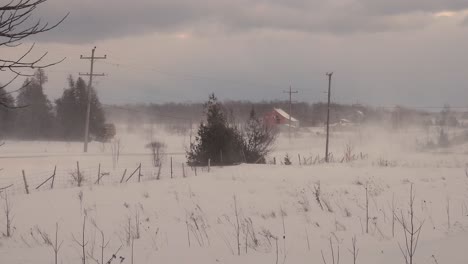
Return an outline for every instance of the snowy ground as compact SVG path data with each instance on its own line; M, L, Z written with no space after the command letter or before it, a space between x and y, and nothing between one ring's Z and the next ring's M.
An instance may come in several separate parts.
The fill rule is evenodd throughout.
M58 254L58 263L81 263L82 250L81 245L83 219L86 219L85 241L86 263L101 263L101 229L105 235L104 264L118 250L117 257L110 263L120 263L120 257L125 258L122 263L132 263L132 236L133 240L133 263L323 263L322 252L327 263L333 263L330 248L331 238L336 264L339 250L339 263L354 263L350 251L352 237L356 237L359 251L357 263L405 263L398 244L405 248L405 238L400 224L396 220L393 228L392 202L397 215L408 213L410 185L415 189L415 223L423 223L414 263L466 263L468 256L466 245L468 241L468 175L464 172L468 162L468 145L427 152L415 151L415 141L433 136L433 132L414 129L403 130L397 133L374 128L353 132L335 133L331 140L331 151L337 162L329 164L303 164L323 158L324 148L323 131L317 130L296 134L290 142L286 135L281 136L269 160L277 159L277 165L244 165L225 167L199 168L196 175L193 169L181 166L185 159L184 150L190 142L189 135L176 135L160 132L150 136L145 129L140 133L119 133L121 144L121 156L115 165L112 160L111 144L91 143L89 153L81 154L82 144L62 142L7 142L0 150L0 188L12 184L7 190L12 216L12 237L0 237L0 263L13 264L33 263L42 264L54 263L54 252L47 240L47 236L54 245L56 222L59 226L58 243L64 242ZM166 142L168 149L160 180L155 180L157 169L153 168L145 145L153 138ZM87 179L83 187L73 186L70 174L76 171L76 162ZM6 234L5 191L0 202L0 232ZM140 165L142 169L141 183L135 175L126 183L120 184L123 173L127 168L125 179ZM55 166L57 166L54 189L50 191L50 181L36 190L38 185L52 175ZM353 147L351 152L358 160L340 163L348 146ZM100 163L102 172L108 172L99 185L94 184ZM369 223L366 232L366 185L368 189ZM287 152L294 165L288 166L280 164ZM30 193L26 195L21 170L27 177ZM170 156L173 160L172 180L170 169ZM319 185L320 195L315 194Z

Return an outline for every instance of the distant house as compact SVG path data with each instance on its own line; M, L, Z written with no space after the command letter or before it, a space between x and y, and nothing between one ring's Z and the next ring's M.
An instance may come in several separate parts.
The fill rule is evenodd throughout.
M283 110L279 108L274 108L274 109L266 113L263 118L264 118L265 125L266 124L270 126L289 126L289 123L291 119L291 127L296 128L298 128L300 124L298 120L295 118L291 116L286 112Z

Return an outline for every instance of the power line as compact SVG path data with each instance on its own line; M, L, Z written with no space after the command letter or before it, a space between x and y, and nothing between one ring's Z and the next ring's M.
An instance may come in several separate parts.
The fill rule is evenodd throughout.
M106 59L106 55L102 57L96 57L95 54L96 47L92 48L92 53L91 57L85 57L81 54L80 59L85 59L90 60L90 73L84 73L86 74L79 73L80 76L89 76L89 81L87 91L88 96L87 108L85 125L84 146L84 152L87 152L89 135L89 129L91 101L91 90L92 86L93 76L105 76L103 73L97 74L94 73L93 70L95 60L102 59Z

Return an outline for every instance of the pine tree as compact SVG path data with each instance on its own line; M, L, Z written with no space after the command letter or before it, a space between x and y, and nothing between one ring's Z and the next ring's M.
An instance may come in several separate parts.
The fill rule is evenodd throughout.
M212 165L227 165L239 163L243 161L242 154L243 146L242 137L240 133L236 128L229 125L221 105L218 101L214 94L211 94L207 103L204 105L206 118L206 123L201 123L195 141L191 146L187 154L188 163L192 165L207 165L209 158Z
M2 88L0 91L0 139L10 135L13 129L14 125L15 113L13 109L11 108L15 106L15 101L12 95L7 93Z
M62 97L56 100L57 118L60 133L63 138L69 140L81 140L84 134L86 114L88 98L87 89L87 85L82 78L78 78L75 83L72 76L68 76L69 87L63 91ZM98 140L106 140L106 133L105 118L101 103L100 102L94 89L91 86L90 134L91 136Z
M26 79L22 89L21 88L16 99L17 106L22 108L17 110L17 116L15 124L15 135L22 138L29 139L36 139L49 138L52 134L52 128L54 117L52 111L52 106L46 95L44 93L43 86L48 80L43 69L38 69L32 78Z

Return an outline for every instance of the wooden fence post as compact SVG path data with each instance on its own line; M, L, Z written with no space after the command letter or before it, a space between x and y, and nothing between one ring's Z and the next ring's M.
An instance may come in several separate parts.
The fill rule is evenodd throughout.
M101 165L99 162L98 171L97 178L98 176L97 181L98 186L100 183L100 177Z
M48 178L35 188L36 190L38 189L50 180L54 178L55 176L55 171L56 167L55 166L53 175Z
M173 162L172 155L170 160L171 170L171 180L173 177Z
M29 191L27 182L25 174L25 172L26 171L22 170L23 179L25 187L26 193L27 194L29 194Z
M54 168L54 171L51 183L51 188L52 190L54 186L54 182L56 174L56 165Z
M182 168L183 178L186 178L185 171L184 163L182 163Z
M274 157L273 160L274 165L276 165L276 157Z
M301 157L299 153L298 154L299 165L303 165L301 163Z
M141 164L131 173L131 175L127 178L126 182L128 182L133 176L137 171L139 171Z
M210 167L211 159L208 159L208 172L210 172Z
M141 172L141 164L140 162L138 173L138 182L142 181L141 180L141 175L142 177Z

